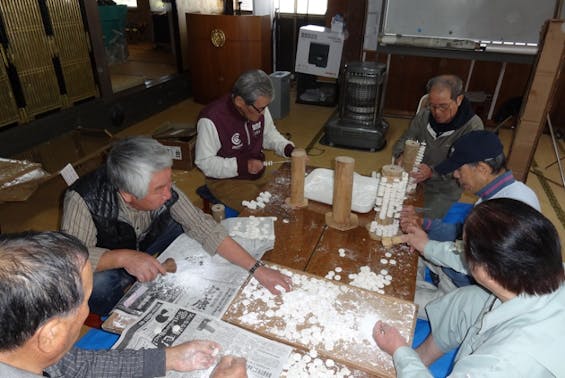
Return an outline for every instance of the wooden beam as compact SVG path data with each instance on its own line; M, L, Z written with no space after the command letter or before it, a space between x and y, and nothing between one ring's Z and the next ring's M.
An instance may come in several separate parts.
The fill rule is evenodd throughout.
M508 165L518 180L526 181L527 177L539 139L545 126L547 113L550 109L557 87L558 80L564 65L565 51L565 20L550 20L545 23L542 40L533 72L522 108L508 158Z

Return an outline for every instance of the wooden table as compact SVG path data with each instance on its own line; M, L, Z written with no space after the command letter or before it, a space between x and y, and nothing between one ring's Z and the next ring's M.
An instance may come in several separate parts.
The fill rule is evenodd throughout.
M270 202L262 209L243 211L239 216L274 216L278 219L274 223L276 236L274 248L263 255L264 260L314 275L323 277L338 266L342 268L341 283L349 284L348 274L359 272L360 267L369 266L374 273L380 273L383 268L393 277L390 284L383 289L386 295L413 302L418 256L405 246L396 246L386 249L380 241L371 239L366 227L374 218L374 212L359 215L360 227L343 232L325 225L325 213L331 210L331 206L310 200L308 206L301 209L293 209L285 204L285 200L290 194L290 164L286 163L281 166L279 170L273 173L273 177L263 189L272 195ZM350 376L358 378L369 378L375 375L336 361L336 366L350 368ZM408 198L408 203L420 206L422 201L422 195L420 191L414 198ZM396 261L395 265L381 263L383 259ZM341 258L338 252L342 247L345 251L345 256ZM104 323L107 327L111 325L111 317ZM308 352L299 348L295 352L303 354ZM311 172L314 168L307 168L307 172Z
M391 285L384 287L385 294L413 302L414 297L418 255L409 251L407 247L398 245L388 249L384 248L380 241L371 239L365 226L374 219L374 212L359 215L360 227L346 231L341 231L325 226L325 213L331 210L331 206L310 200L308 206L301 209L293 209L285 204L285 199L290 196L290 164L286 163L273 173L273 177L263 190L270 192L272 196L270 202L262 209L253 210L245 209L239 216L274 216L278 219L275 223L275 247L264 255L264 260L323 277L336 267L342 267L341 282L349 283L348 273L358 273L361 266L368 266L377 274L385 268L393 278ZM406 203L421 206L422 194L420 190L417 194L407 199ZM380 263L383 259L396 261L396 265ZM337 251L341 248L345 249L346 257L341 257ZM311 172L314 168L308 167L306 172ZM386 253L393 254L390 258L386 257Z

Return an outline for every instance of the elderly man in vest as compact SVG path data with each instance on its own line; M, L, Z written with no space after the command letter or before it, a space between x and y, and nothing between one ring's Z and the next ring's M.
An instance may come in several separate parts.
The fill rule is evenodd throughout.
M206 106L199 115L197 125L198 132L195 153L195 163L206 177L206 184L211 193L219 200L228 206L239 211L243 210L242 201L256 199L260 187L270 178L265 176L265 155L262 149L270 149L282 157L290 157L295 146L278 132L273 122L268 106L273 99L273 86L267 74L260 70L252 70L243 73L234 85L231 93L223 96Z
M217 253L231 262L247 270L260 282L273 293L278 294L277 284L289 291L290 278L264 266L229 236L226 229L193 205L183 192L174 186L172 179L172 160L165 146L153 139L145 137L132 137L117 142L109 153L106 164L75 182L66 192L61 229L82 241L89 249L91 262L94 269L94 289L89 303L92 312L103 315L109 312L124 294L124 290L136 280L143 282L152 280L166 271L155 257L183 232L201 244L210 255Z
M411 174L418 183L423 183L424 191L424 214L428 217L443 217L452 204L458 200L462 191L452 174L445 174L437 171L435 167L447 157L451 145L466 133L484 128L481 120L474 112L469 101L463 93L463 81L455 75L441 75L430 79L426 86L428 93L428 104L413 119L409 127L393 147L393 153L396 163L401 163L403 156L405 141L409 139L426 143L426 149L418 171Z

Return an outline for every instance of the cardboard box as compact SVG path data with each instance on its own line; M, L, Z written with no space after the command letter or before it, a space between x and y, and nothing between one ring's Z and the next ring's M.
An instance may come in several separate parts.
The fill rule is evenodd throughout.
M153 133L153 138L157 139L159 142L167 147L170 154L173 159L173 169L182 170L190 170L194 168L196 133L196 127L190 124L182 123L175 123L167 122Z
M312 25L300 27L296 58L295 71L303 73L327 77L337 78L339 75L344 38L343 33L333 32L328 28Z

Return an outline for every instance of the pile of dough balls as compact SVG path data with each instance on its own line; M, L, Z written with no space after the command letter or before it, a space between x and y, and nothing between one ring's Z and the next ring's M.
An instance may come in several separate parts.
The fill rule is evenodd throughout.
M254 210L258 208L264 208L265 204L269 203L272 196L270 192L266 191L265 192L261 192L255 200L249 201L242 201L242 206L246 207L250 209Z

